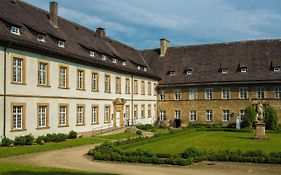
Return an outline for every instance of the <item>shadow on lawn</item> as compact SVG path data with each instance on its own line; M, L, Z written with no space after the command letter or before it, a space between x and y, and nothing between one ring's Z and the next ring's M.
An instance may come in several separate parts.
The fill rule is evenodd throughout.
M254 136L250 137L234 136L227 136L225 137L235 138L242 139L251 140L255 140Z
M0 173L2 175L115 175L113 174L97 173L91 173L75 172L58 172L54 171L50 172L41 172L37 171L39 172L26 171L22 171L18 170L20 171L10 171L4 172L2 173L4 174Z

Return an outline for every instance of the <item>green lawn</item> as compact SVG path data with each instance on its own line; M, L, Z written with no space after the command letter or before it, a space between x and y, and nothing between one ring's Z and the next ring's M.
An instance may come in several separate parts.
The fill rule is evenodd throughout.
M43 145L26 146L14 147L0 147L0 158L2 157L6 157L23 154L40 152L58 149L60 149L78 146L90 144L93 144L102 142L106 140L105 138L91 137L86 137L84 138L74 139L72 140L68 140L64 142L54 143L50 143Z
M134 137L137 135L134 133L118 133L120 134L106 135L102 136L98 136L99 138L110 139L117 140L124 139L132 137Z
M87 172L77 171L65 169L56 168L40 167L31 166L21 165L6 163L0 163L0 175L108 175L110 174L101 173L97 173Z
M121 149L134 150L140 148L144 150L148 150L159 153L169 153L173 154L178 153L189 147L194 147L201 150L211 150L216 151L228 149L231 150L235 150L240 149L241 151L260 150L267 152L281 152L281 134L267 134L269 140L257 140L253 139L253 133L251 132L241 133L243 132L235 132L213 131L192 131L186 132L186 130L184 134L168 135L166 137L156 138L151 138L149 143L145 143L143 144L139 143L130 145L126 145Z

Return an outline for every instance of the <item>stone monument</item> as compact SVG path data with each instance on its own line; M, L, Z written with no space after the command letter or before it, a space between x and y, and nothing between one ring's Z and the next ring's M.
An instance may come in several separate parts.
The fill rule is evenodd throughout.
M266 125L263 120L264 118L264 111L263 104L260 102L259 102L256 107L257 111L257 116L255 126L255 138L258 139L266 139L265 130L265 125Z

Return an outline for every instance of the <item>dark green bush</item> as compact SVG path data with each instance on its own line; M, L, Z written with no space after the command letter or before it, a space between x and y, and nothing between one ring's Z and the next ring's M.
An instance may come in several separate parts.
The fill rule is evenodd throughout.
M45 141L47 137L45 136L41 136L37 137L37 139L35 140L36 144L37 144L40 145L38 144L42 145L46 142L47 141Z
M136 133L138 135L142 135L142 131L141 130L137 130Z
M70 131L68 135L68 139L76 139L77 137L77 132L76 132L72 130L73 131Z
M3 138L1 142L1 146L6 147L12 146L14 142L14 141L8 138Z
M152 125L150 124L143 124L135 126L138 128L138 129L147 131L153 129Z
M271 106L267 106L269 107L266 107L265 112L265 116L264 121L266 124L266 128L267 130L271 130L275 131L278 130L278 118L276 109Z
M15 138L14 145L26 145L27 141L25 136L18 136Z
M51 134L47 134L44 141L47 142L58 142L67 141L65 140L69 137L67 136L69 135L60 133L56 134L55 133Z
M33 145L35 141L35 140L34 136L31 134L25 136L26 141L26 145Z
M252 128L252 126L254 122L256 119L256 114L257 116L256 109L252 106L248 106L246 109L245 107L244 114L242 117L242 125L241 123L242 128L244 128L248 127Z
M189 147L191 148L187 148L186 150L181 153L181 157L186 159L190 157L197 157L201 155L200 151L193 147Z

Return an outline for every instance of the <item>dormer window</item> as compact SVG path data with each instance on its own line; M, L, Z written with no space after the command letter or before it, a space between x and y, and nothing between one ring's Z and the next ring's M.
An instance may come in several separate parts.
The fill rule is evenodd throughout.
M117 63L117 59L114 58L112 61L113 63Z
M107 58L107 56L103 55L102 56L102 60L104 60L104 62Z
M58 43L58 47L63 48L65 48L64 41L59 40Z
M280 72L281 70L281 68L279 67L274 67L273 70L275 72Z
M122 63L123 66L126 66L126 62L124 60Z
M139 66L137 66L137 69L140 70L142 68Z
M93 51L89 51L89 56L91 57L95 57L95 52Z
M11 29L11 33L16 35L20 35L20 29L18 27L12 26Z
M188 69L187 71L186 69L186 74L189 75L193 74L192 73L192 69Z
M147 70L147 68L145 66L144 69L145 73Z
M175 71L171 71L170 70L169 75L174 76L175 75Z
M244 67L240 69L241 74L242 73L246 73L247 71L247 67Z
M38 34L37 36L37 40L41 42L46 42L45 37L43 34Z
M224 68L222 69L221 70L222 75L223 74L227 74L228 73L228 69Z

